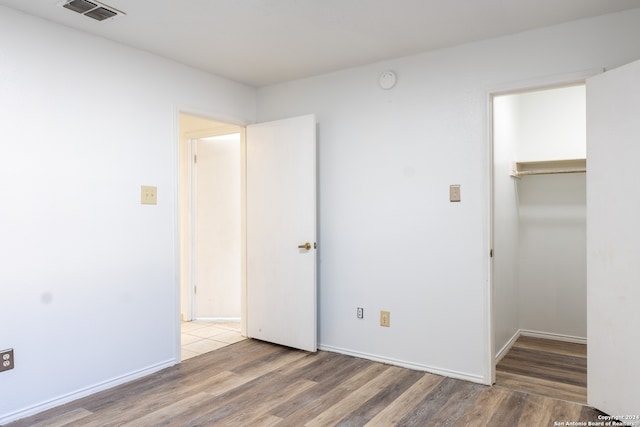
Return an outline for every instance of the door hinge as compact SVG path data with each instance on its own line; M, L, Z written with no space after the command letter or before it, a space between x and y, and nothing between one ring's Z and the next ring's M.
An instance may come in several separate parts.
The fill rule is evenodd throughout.
M194 155L194 163L197 163L197 155Z
M493 258L493 249L490 249L490 257Z
M198 293L197 292L197 287L198 286L194 287L194 294Z

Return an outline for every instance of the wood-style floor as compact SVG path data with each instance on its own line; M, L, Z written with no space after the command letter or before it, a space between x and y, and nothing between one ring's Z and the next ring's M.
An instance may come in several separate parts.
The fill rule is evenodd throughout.
M189 359L183 363L130 383L113 388L13 423L8 426L52 427L67 426L252 426L500 426L552 426L557 422L597 420L598 411L579 404L497 387L490 387L328 352L308 353L254 340L246 340L221 349Z
M496 385L512 389L570 401L585 404L587 400L587 352L586 345L532 337L520 336L502 360L496 365Z

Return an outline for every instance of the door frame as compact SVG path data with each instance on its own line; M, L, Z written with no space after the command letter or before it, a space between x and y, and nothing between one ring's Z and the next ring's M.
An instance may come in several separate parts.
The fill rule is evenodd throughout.
M487 142L485 154L486 158L485 191L487 195L485 212L487 216L487 233L484 239L486 243L487 262L486 267L487 287L485 291L485 360L484 375L486 384L491 385L495 383L497 362L495 349L494 282L493 250L494 246L494 160L493 101L496 96L521 93L573 86L586 83L586 79L595 75L602 73L605 69L591 69L573 73L550 76L499 85L488 89L486 97L487 119Z
M238 132L240 136L240 190L241 240L240 244L241 294L241 334L246 337L247 329L247 309L246 240L246 127L248 123L242 120L224 115L204 111L183 106L174 106L174 147L175 183L174 200L176 205L174 226L175 230L174 258L175 262L175 298L174 317L175 321L174 348L176 364L181 362L182 276L185 272L189 290L187 298L188 317L192 318L194 310L193 289L195 282L195 255L194 251L195 239L192 238L195 225L195 221L193 177L195 169L191 160L194 154L191 141L195 139ZM182 133L180 127L180 114L198 117L214 122L223 123L227 126L208 130ZM183 170L183 161L181 154L182 144L186 144L186 170ZM182 213L182 198L186 195L187 214ZM187 237L186 253L183 254L181 241ZM185 255L184 265L181 259Z

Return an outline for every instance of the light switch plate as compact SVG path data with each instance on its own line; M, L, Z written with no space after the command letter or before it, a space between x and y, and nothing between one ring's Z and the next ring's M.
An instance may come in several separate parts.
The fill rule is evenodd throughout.
M461 200L460 189L460 185L450 185L450 202L460 202Z
M153 186L144 186L144 184L141 188L141 204L145 204L156 205L157 203L157 187Z
M391 326L390 325L390 312L388 311L381 310L380 313L380 326L387 327Z

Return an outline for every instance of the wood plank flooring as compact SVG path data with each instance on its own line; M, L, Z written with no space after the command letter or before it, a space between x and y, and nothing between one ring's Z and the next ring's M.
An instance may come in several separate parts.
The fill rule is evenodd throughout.
M587 400L587 362L586 345L531 337L520 336L506 356L498 364L496 368L496 386L502 386L510 389L527 392L564 400L585 404Z
M498 387L490 387L328 352L308 353L254 340L246 340L221 349L189 359L180 364L141 379L78 400L8 425L12 427L109 426L311 426L553 426L555 422L596 420L600 412L582 405Z

